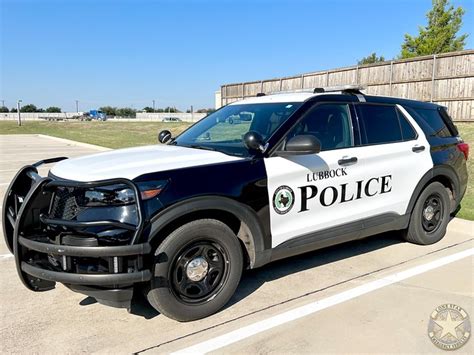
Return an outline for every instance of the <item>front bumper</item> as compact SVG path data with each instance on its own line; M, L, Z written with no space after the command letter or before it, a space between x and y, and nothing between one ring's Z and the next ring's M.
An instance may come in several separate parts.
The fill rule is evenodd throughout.
M100 301L100 297L104 296L104 303L110 304L120 294L120 306L127 306L131 297L130 289L136 283L148 281L153 277L151 271L144 267L151 251L150 243L136 243L143 229L143 208L138 189L132 181L125 179L117 179L88 183L66 181L38 175L37 167L43 164L56 162L66 158L56 158L26 166L19 171L8 188L3 205L3 228L6 244L14 255L19 276L25 286L34 291L45 291L54 288L57 281L76 291L91 295ZM75 217L64 219L52 217L49 212L57 189L85 189L114 184L123 184L135 191L136 223L130 223L114 219L77 220ZM127 240L108 240L106 246L99 233L122 231L122 235L129 236ZM109 301L107 295L115 295Z

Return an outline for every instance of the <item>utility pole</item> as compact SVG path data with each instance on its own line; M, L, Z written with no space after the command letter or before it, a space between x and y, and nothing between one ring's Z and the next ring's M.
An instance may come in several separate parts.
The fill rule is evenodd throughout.
M1 100L2 102L2 107L6 106L4 104L5 100Z
M17 102L17 106L18 120L18 126L21 126L21 115L20 110L21 112L21 106L22 100L18 100Z
M155 100L152 100L153 106L152 104L153 112L154 114L155 110Z
M79 113L79 101L77 100L75 100L76 108L76 113Z

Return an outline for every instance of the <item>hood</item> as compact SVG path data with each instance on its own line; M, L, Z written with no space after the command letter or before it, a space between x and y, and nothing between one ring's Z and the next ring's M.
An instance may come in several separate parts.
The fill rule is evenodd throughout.
M60 178L70 180L83 182L94 181L116 178L122 178L133 179L144 174L195 166L227 162L239 160L243 158L234 157L218 152L176 146L162 145L148 146L122 149L64 160L53 166L51 173Z

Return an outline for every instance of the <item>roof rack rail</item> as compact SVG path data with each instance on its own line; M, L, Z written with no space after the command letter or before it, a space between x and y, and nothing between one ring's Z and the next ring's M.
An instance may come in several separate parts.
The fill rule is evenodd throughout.
M313 93L337 92L339 91L343 92L352 93L362 94L361 91L366 89L366 87L361 85L340 85L342 86L338 86L320 87L314 88Z
M272 91L267 93L263 92L259 92L254 96L259 97L268 95L283 94L306 93L320 93L341 92L364 95L361 91L366 89L366 86L360 85L342 85L338 86L318 87L313 89L309 88L289 90Z

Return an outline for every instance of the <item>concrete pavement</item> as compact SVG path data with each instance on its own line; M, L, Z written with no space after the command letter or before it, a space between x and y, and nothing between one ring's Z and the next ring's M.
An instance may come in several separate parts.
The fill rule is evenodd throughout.
M34 293L24 288L17 276L13 260L9 255L2 237L0 241L0 351L8 353L93 352L130 353L134 352L167 353L183 349L304 305L333 296L362 284L474 247L474 223L455 218L450 224L445 238L435 245L423 247L401 242L395 233L389 233L280 261L245 273L236 294L224 310L206 319L189 323L178 323L158 314L143 299L135 304L130 315L126 310L105 307L82 295L73 293L60 284L51 292ZM458 304L474 317L473 257L469 257L364 295L250 337L225 347L216 349L216 353L257 353L372 352L442 352L430 342L427 334L427 323L430 313L439 305L447 302ZM0 136L0 193L2 197L11 178L21 166L45 158L56 156L75 156L97 152L94 148L37 136ZM473 353L473 338L458 353ZM47 166L40 170L41 175L47 173Z

